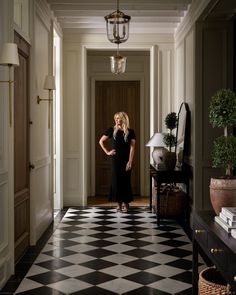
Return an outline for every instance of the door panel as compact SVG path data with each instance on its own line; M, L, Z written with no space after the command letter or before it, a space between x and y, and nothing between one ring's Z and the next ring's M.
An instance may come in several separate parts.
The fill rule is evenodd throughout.
M99 139L104 131L108 128L115 125L113 117L116 112L120 111L124 111L128 114L130 121L130 127L135 130L137 139L136 140L135 153L132 174L132 187L134 195L140 195L140 143L139 139L140 127L140 81L96 81L95 88L95 142L98 144ZM108 195L110 190L111 178L111 161L98 145L95 154L96 167L95 184L95 195Z
M17 262L21 256L25 253L29 246L29 204L30 197L29 184L29 120L28 97L28 71L29 67L28 63L29 53L29 46L19 35L15 33L15 41L18 45L19 53L20 66L15 68L14 77L15 77L14 100L14 206L15 214L14 212L15 226L15 261Z

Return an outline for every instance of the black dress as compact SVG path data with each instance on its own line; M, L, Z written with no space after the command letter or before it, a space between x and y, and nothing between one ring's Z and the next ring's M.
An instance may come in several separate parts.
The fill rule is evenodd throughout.
M112 139L112 149L116 149L116 154L112 156L112 183L110 192L110 196L109 200L115 202L121 203L123 202L128 203L133 200L131 184L131 170L126 171L126 166L128 162L129 158L130 150L130 144L132 139L136 139L135 133L133 129L129 129L128 128L129 132L127 140L126 142L124 138L124 132L118 129L115 140L113 134L114 129L111 127L103 134L107 136Z

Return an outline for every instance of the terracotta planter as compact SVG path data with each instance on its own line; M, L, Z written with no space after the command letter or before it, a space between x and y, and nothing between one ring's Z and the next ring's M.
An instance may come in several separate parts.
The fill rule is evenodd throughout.
M236 207L236 178L232 178L228 179L224 178L212 178L210 184L210 198L212 206L216 214L219 215L220 212L222 207Z

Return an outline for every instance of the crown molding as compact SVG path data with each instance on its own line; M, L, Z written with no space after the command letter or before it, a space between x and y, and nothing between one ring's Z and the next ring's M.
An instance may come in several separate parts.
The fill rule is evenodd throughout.
M48 31L50 31L51 25L51 21L53 18L53 16L49 6L45 0L39 0L35 1L35 9L36 13L40 18L46 27Z
M179 43L183 42L182 41L188 33L204 10L211 1L212 0L193 0L193 1L187 13L178 27L174 35L176 47L178 47Z

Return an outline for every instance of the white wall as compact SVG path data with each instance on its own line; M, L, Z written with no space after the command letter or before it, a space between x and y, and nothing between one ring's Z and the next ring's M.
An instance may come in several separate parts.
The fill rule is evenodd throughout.
M13 149L13 129L9 124L9 102L8 83L0 83L0 225L1 223L0 232L0 289L3 287L7 280L14 271L14 218L13 220L14 212L14 182L13 175L14 177L13 156L14 156ZM0 51L4 42L13 42L13 1L5 0L1 0L0 19ZM0 66L0 80L8 80L8 68L6 67Z
M30 131L30 161L35 167L31 172L31 191L30 206L31 218L30 222L31 230L31 244L35 244L45 230L53 219L53 193L52 170L52 135L53 129L48 127L48 101L42 101L38 105L36 98L38 94L43 99L48 99L49 95L48 91L44 89L44 82L45 76L52 73L53 30L50 11L44 0L35 1L32 38L31 59L31 71L33 74L31 78L30 116L33 122ZM52 113L49 115L52 117ZM52 119L51 124L52 127Z
M46 1L44 0L35 0L33 1L21 0L15 2L19 4L14 12L18 15L17 24L14 24L14 28L30 45L30 75L29 79L30 91L30 119L32 123L30 126L30 162L35 168L31 170L30 177L30 244L34 245L48 226L53 221L53 210L52 163L52 128L48 129L48 101L42 101L38 105L36 99L37 95L44 99L48 98L48 91L44 90L43 87L45 76L52 73L53 59L53 16ZM25 6L29 2L29 7ZM20 10L25 8L25 12ZM27 9L29 14L27 18ZM29 28L26 27L29 22ZM19 19L19 17L27 19Z
M192 156L194 155L195 137L194 132L195 128L194 124L195 110L195 48L195 30L194 26L177 46L175 53L175 106L174 108L177 113L182 102L188 103L190 109L191 115L191 150L192 152L190 157L188 160L192 166L194 160Z
M190 133L191 139L190 153L186 161L190 166L190 170L192 170L192 179L190 179L190 188L189 204L193 202L190 199L195 200L195 189L196 185L195 181L196 177L195 166L195 140L196 142L195 133L195 70L195 29L196 28L192 27L176 47L175 58L175 112L178 113L179 108L182 102L185 102L189 105L191 122L191 129Z
M90 172L89 162L90 154L87 147L91 145L91 139L88 116L91 110L89 102L87 78L92 76L92 72L98 71L100 77L108 75L108 68L104 61L99 64L97 69L96 62L93 66L97 70L91 70L91 64L89 64L89 75L87 72L87 50L106 50L110 49L114 50L114 45L108 42L105 36L92 35L94 36L79 35L74 32L66 30L64 33L64 96L63 100L64 102L64 206L86 205L91 182L89 178ZM125 50L140 51L145 50L150 52L150 84L146 83L143 89L145 99L151 101L150 104L145 102L145 110L143 134L143 143L153 134L148 134L147 130L158 131L162 130L162 122L167 113L171 111L173 106L174 92L173 88L174 50L174 40L172 35L165 35L151 36L146 35L141 38L138 36L132 36L121 48ZM145 70L142 70L140 75L139 65L143 62L130 59L132 66L129 74L133 76L138 76L145 80ZM144 194L148 196L148 187L147 180L149 160L145 155L141 164L146 174L142 185ZM151 120L147 117L154 118L156 120ZM147 98L147 92L151 94ZM150 105L150 109L147 109L147 105ZM156 66L152 66L154 62Z
M192 174L192 178L190 181L190 198L194 208L196 202L199 198L199 189L200 185L199 181L202 177L202 175L196 167L198 161L196 157L196 149L200 149L200 138L196 136L196 129L199 125L199 119L197 122L196 118L201 114L196 114L196 66L195 62L196 58L196 54L195 50L196 46L196 28L195 23L206 7L209 4L210 0L194 0L191 5L190 9L186 15L183 21L178 28L175 34L175 101L174 110L178 112L181 102L186 102L189 106L191 115L191 139L190 154L188 157L187 161L190 166Z

